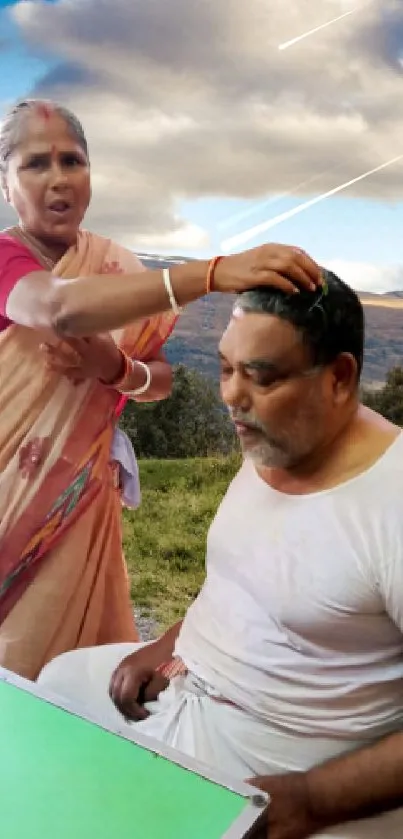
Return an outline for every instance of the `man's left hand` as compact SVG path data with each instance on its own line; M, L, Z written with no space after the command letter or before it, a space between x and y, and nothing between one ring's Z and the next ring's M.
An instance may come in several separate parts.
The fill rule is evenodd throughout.
M312 836L320 829L321 825L317 824L310 811L308 790L304 773L294 772L281 775L267 776L261 776L249 780L250 784L259 788L270 795L270 802L268 809L266 825L262 827L256 839L298 839L307 839Z

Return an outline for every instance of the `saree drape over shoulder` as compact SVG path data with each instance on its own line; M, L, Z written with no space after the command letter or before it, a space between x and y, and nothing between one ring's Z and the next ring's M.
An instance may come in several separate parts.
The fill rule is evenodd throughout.
M13 324L0 334L0 665L34 680L46 662L62 652L81 647L137 639L129 595L126 568L122 552L121 503L110 453L120 395L97 382L87 381L75 387L67 378L48 370L40 346L50 335ZM54 269L54 274L65 279L103 273L134 273L143 269L135 255L108 240L81 230L75 247L70 248ZM134 324L113 334L119 346L131 356L144 361L156 356L173 329L176 317L170 312Z

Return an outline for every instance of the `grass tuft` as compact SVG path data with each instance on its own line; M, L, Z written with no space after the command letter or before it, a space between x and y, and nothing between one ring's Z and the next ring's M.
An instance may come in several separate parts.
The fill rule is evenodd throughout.
M170 461L150 460L140 462L140 472L142 491L142 504L138 511L124 511L124 547L131 583L131 594L134 604L144 612L154 615L160 632L182 617L202 586L205 574L205 546L207 531L229 484L239 467L239 456L233 456L228 458L213 458Z

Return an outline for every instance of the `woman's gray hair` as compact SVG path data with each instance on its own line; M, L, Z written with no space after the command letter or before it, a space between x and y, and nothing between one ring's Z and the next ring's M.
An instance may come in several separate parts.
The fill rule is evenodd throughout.
M88 147L86 137L82 125L76 116L68 109L63 106L49 100L35 99L26 99L18 102L5 116L0 125L0 173L4 175L6 171L8 161L18 145L22 138L26 118L30 113L41 112L58 115L64 120L68 128L88 158Z

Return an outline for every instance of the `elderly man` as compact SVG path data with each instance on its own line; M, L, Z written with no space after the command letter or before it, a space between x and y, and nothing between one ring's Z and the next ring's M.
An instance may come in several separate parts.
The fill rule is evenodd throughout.
M323 289L288 296L279 291L259 289L240 295L220 345L222 395L239 435L245 460L219 508L207 539L207 582L182 621L156 642L141 649L122 646L68 653L50 664L39 679L42 684L79 701L109 721L131 719L138 729L204 762L250 780L270 792L269 839L301 839L316 834L347 839L403 837L403 761L403 439L402 431L358 403L364 339L363 311L356 293L328 271ZM170 672L162 676L161 665L171 661Z

